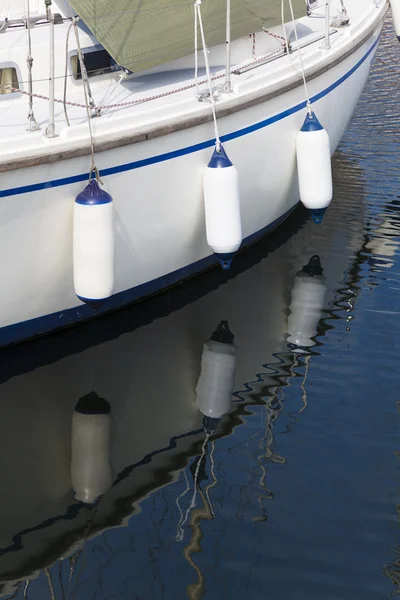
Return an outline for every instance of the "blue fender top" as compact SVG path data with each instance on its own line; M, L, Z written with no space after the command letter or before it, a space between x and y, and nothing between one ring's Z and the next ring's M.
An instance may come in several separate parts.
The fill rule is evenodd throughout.
M215 147L213 154L209 163L208 164L208 168L224 168L233 166L232 163L226 154L221 143L219 151Z
M323 128L316 116L314 112L310 112L312 113L307 113L306 117L300 131L305 132L309 132L322 130Z
M105 191L101 189L96 179L91 179L90 181L83 191L76 197L75 202L82 205L94 205L107 204L113 201L111 196Z

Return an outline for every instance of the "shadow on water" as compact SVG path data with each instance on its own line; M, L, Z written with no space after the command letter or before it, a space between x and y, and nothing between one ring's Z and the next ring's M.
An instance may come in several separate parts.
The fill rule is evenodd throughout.
M386 28L379 56L360 105L334 161L335 198L321 226L316 227L299 208L284 227L237 257L231 275L216 269L146 302L87 325L5 351L0 373L2 406L0 471L2 478L0 545L0 596L10 599L66 598L244 598L353 599L383 598L400 592L398 500L398 384L400 271L399 266L398 117L399 90L394 98L391 64L400 64L389 41L394 32ZM368 126L379 114L389 117L378 146ZM383 102L370 102L378 89Z

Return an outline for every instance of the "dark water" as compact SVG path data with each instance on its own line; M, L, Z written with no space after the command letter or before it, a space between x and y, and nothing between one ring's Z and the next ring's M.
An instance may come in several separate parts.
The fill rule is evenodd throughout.
M237 258L231 279L217 269L156 299L99 322L1 353L1 398L0 595L5 598L58 600L270 598L275 600L306 599L382 599L400 593L400 260L399 256L400 210L400 51L391 27L387 27L368 85L334 161L335 199L321 226L315 226L300 209L280 231ZM202 415L196 406L196 389L204 343L221 320L228 320L237 346L235 389L229 413L203 427ZM71 435L78 435L72 416L77 400L83 397L91 407L106 398L112 413L100 418L105 428L111 423L111 476L107 453L101 456L101 431L91 429L97 418L86 414L71 472ZM79 501L85 490L81 478L84 469L90 469L89 496L112 486L94 507ZM324 272L310 277L301 269L317 254ZM220 386L220 399L230 386L221 379L209 385Z

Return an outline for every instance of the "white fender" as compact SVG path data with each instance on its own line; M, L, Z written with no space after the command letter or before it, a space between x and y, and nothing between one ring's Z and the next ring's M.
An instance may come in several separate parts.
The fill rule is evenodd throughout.
M329 205L333 195L330 144L328 135L326 131L319 122L314 113L308 113L302 127L297 136L296 149L300 195L301 202L310 210L316 222L320 222L326 209Z
M238 173L221 146L219 151L215 150L211 159L204 173L204 199L207 243L218 257L223 268L229 269L234 254L239 248L242 242L242 233Z
M93 303L101 301L112 295L114 289L115 271L115 242L113 204L111 196L100 188L96 180L92 179L85 189L77 197L74 204L73 221L73 270L75 293L82 301Z

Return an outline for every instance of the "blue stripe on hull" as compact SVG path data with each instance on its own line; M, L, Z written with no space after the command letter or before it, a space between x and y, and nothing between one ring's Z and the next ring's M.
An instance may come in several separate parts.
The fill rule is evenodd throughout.
M101 170L101 176L104 177L140 168L186 155L197 152L215 145L215 138L204 142L159 155L153 156L145 159ZM47 189L53 187L57 187L87 181L88 173L78 175L50 181L3 190L0 190L0 198ZM221 141L223 142L235 139L249 134L284 119L293 114L306 108L306 103L305 101L289 109L253 125L249 126L228 134L221 136ZM323 98L339 86L345 81L362 65L378 44L380 37L378 38L356 65L335 82L325 89L311 98L311 102L313 103Z
M115 294L110 298L97 310L85 304L73 308L4 327L0 329L0 347L2 347L44 334L65 327L71 326L119 308L161 291L218 264L219 260L215 255L211 255L168 274L125 291ZM271 231L286 219L295 207L267 226L244 239L242 248L250 245Z

